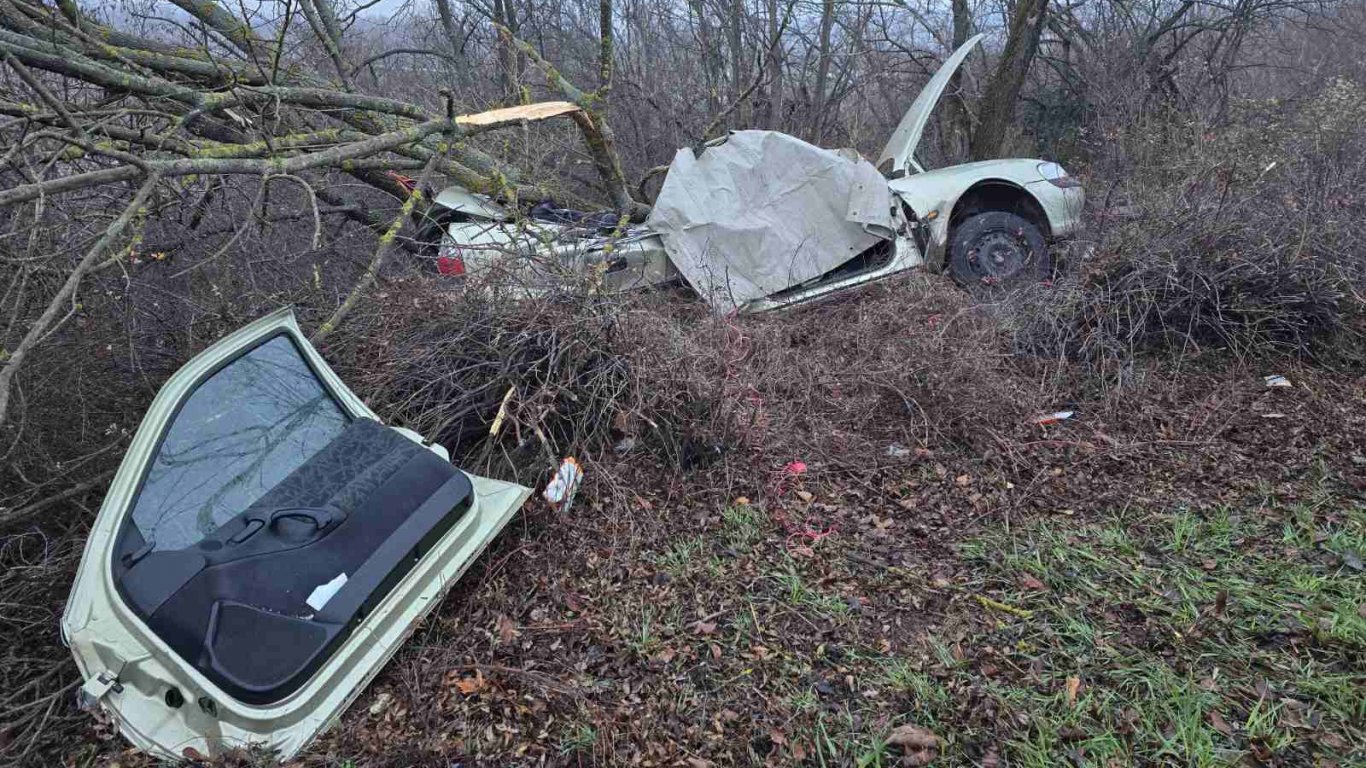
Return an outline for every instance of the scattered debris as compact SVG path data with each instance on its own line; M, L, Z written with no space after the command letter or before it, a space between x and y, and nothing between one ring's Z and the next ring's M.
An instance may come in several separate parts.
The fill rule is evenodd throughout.
M563 461L553 478L543 492L543 496L557 512L566 513L571 507L583 476L583 471L574 457L567 457Z
M376 696L368 710L370 716L377 716L383 713L393 701L393 696L388 692L382 692Z
M1212 728L1224 736L1232 736L1234 731L1232 727L1220 713L1218 710L1211 709L1207 714L1207 719Z
M911 449L895 443L888 446L886 450L886 454L888 457L900 459L909 457L912 453Z
M1279 375L1268 375L1264 377L1265 385L1270 388L1279 387L1291 387L1292 383L1285 376Z
M1051 413L1038 415L1034 418L1032 423L1041 426L1045 426L1055 424L1065 420L1071 419L1074 415L1074 411L1057 411Z
M1340 556L1343 564L1347 567L1354 571L1359 572L1366 570L1366 565L1359 554L1352 550L1344 550Z

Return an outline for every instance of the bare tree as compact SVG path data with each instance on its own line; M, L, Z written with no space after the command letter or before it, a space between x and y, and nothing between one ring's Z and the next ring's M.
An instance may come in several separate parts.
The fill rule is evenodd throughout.
M971 156L977 160L993 158L999 153L1013 118L1016 103L1028 72L1037 51L1049 0L1017 0L1010 14L1005 46L989 79L978 112L978 123L971 140Z

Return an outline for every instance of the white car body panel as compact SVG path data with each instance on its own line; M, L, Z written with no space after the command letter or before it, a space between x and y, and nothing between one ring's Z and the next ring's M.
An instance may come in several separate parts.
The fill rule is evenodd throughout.
M912 169L912 161L926 127L953 74L957 71L972 50L985 37L980 33L969 40L950 55L922 89L910 106L875 162L876 166L882 171L905 172Z
M397 650L418 621L430 612L529 496L530 488L470 475L475 494L472 507L383 598L302 687L275 703L256 707L236 700L183 660L128 607L115 586L112 568L117 534L137 495L144 471L181 402L218 367L244 349L282 332L289 334L327 389L353 418L379 419L345 386L306 339L288 308L263 318L231 334L197 355L164 385L149 408L106 495L88 538L73 589L61 622L62 634L86 683L82 690L86 704L100 707L135 747L169 760L218 755L229 749L255 745L274 750L286 760L337 719ZM184 704L173 709L164 698L172 685L183 694ZM444 447L429 445L438 455L447 456ZM401 430L407 437L423 442L413 431ZM213 704L207 709L199 704L201 697Z
M1054 238L1070 235L1080 227L1085 194L1081 187L1058 187L1043 179L1037 169L1043 160L1013 158L968 163L902 177L888 182L893 194L909 206L916 217L928 227L927 264L937 270L943 263L954 208L965 193L974 187L985 184L999 184L1026 191L1038 202L1047 219L1047 235Z

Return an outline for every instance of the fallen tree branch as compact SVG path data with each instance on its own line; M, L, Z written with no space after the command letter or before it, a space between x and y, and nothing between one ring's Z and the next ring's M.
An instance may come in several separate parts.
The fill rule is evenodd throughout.
M6 511L0 511L0 529L5 528L25 522L36 514L60 503L97 489L102 486L114 475L115 471L111 469L103 472L66 490L54 495L20 508Z
M400 210L380 239L371 261L353 289L328 319L315 332L310 339L314 343L320 343L340 325L372 285L392 249L399 233L412 216L416 206L424 197L423 192L433 170L445 156L443 152L429 160Z

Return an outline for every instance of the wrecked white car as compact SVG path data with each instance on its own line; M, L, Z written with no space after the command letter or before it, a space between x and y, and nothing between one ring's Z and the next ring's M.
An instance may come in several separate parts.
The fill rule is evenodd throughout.
M1056 163L1032 159L1001 159L927 170L915 154L934 109L955 72L982 38L979 34L953 53L922 89L873 165L850 150L829 151L773 131L737 131L706 145L701 153L679 149L645 225L618 231L614 214L581 214L542 207L523 218L487 199L453 187L438 197L437 225L424 236L443 273L472 275L504 270L540 287L566 269L599 277L602 290L617 291L684 281L719 311L754 312L795 305L918 267L949 272L956 281L973 291L1048 279L1054 269L1047 243L1077 230L1085 197L1080 183Z
M83 706L101 709L136 747L171 760L210 758L234 747L261 746L286 760L338 717L529 496L528 488L465 474L450 464L446 451L409 431L385 426L330 370L286 309L239 329L193 358L160 389L127 451L91 531L61 628L85 682L79 694Z

